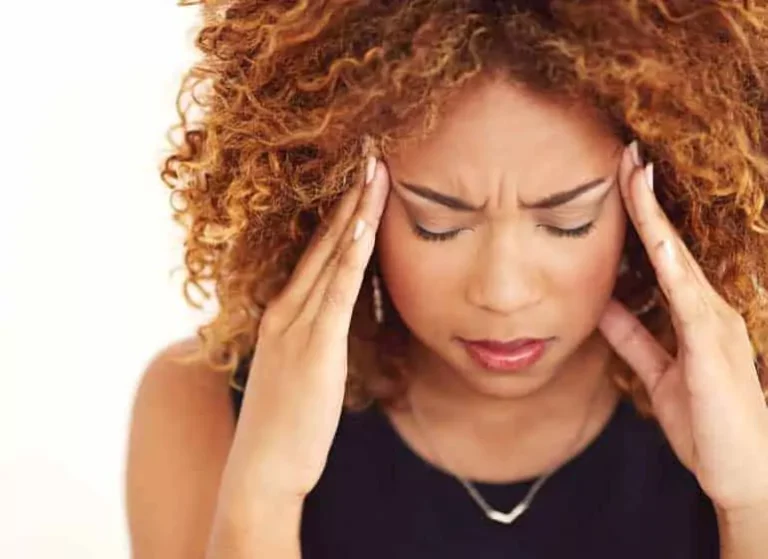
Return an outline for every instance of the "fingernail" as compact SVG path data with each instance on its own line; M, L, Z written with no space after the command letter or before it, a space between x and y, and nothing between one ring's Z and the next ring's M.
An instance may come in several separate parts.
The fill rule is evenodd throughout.
M654 190L654 182L653 163L651 162L647 164L644 170L644 174L647 185L651 192L655 191Z
M629 147L632 159L635 166L641 166L642 162L639 153L639 149L637 140L633 140Z
M377 164L377 160L375 156L369 156L367 162L366 170L365 185L370 185L375 177L376 170Z
M358 219L355 226L353 233L353 241L358 241L362 235L364 231L366 225L364 219Z

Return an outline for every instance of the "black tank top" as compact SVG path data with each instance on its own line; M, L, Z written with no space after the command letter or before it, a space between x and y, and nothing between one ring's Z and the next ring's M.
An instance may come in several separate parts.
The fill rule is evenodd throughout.
M630 400L621 400L603 430L582 452L570 460L543 485L528 510L510 526L489 521L458 480L422 459L405 443L382 410L374 405L361 412L344 411L321 480L305 501L301 529L302 559L460 559L710 559L719 557L719 540L714 508L692 475L677 459L656 423L639 416ZM501 484L476 483L478 490L493 507L507 512L521 501L534 480ZM232 389L235 417L239 415L243 394Z

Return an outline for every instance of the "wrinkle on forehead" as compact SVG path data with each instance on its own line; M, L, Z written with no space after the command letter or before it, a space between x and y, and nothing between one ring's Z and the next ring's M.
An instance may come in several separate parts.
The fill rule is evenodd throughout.
M615 155L621 146L619 139L597 110L583 104L557 102L548 97L535 94L515 84L499 80L486 80L467 87L454 98L431 135L393 158L392 165L396 176L480 206L486 203L489 210L516 207L520 200L531 201L599 177L613 175Z

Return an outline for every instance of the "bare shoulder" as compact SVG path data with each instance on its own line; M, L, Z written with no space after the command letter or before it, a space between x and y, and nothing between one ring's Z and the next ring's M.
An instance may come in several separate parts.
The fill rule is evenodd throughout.
M234 422L226 375L215 371L200 360L192 358L199 346L196 339L188 339L172 344L154 357L143 374L134 398L129 439L126 478L126 504L134 558L159 557L170 559L203 556L217 498L219 483L234 433Z

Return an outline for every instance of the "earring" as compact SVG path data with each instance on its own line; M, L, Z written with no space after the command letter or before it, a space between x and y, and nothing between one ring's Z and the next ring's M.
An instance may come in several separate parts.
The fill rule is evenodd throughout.
M381 281L379 275L373 272L372 277L373 309L374 319L377 324L383 324L384 320L384 313L382 297L381 284L380 286Z
M659 301L659 292L654 286L648 298L644 303L637 307L628 309L635 315L640 316L646 314L656 307ZM626 276L630 271L629 260L625 252L622 256L619 264L618 275L621 276ZM635 271L634 276L638 281L642 281L642 275L639 271Z
M623 254L622 256L619 264L618 275L625 275L629 270L629 263L626 254Z
M645 314L649 312L657 306L659 300L658 291L654 288L651 293L650 297L645 303L638 307L630 309L630 310L634 315L639 316Z

